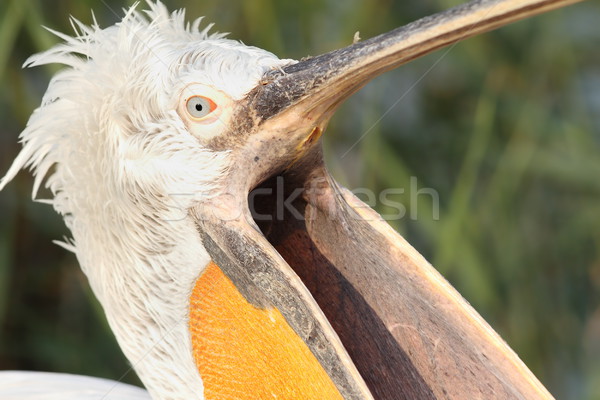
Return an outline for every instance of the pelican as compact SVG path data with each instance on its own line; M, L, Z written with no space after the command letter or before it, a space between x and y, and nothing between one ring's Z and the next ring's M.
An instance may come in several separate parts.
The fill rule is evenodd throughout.
M20 137L24 147L0 183L1 190L21 169L30 168L35 176L33 198L43 184L54 194L50 202L73 234L60 245L75 254L119 344L148 391L90 377L13 371L0 373L0 398L115 399L476 399L549 399L551 395L504 342L428 262L374 212L331 178L323 162L320 138L337 107L373 77L448 44L522 18L575 2L571 0L477 0L384 34L301 62L282 58L211 32L211 25L201 28L201 18L187 25L183 10L170 13L161 2L149 2L145 13L132 6L120 23L104 29L74 21L76 36L53 32L65 42L27 60L27 67L59 62L67 67L52 78L40 107L34 111Z

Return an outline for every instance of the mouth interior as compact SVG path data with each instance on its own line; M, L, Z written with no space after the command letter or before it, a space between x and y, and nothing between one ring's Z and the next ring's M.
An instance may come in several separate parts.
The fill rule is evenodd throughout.
M325 170L318 146L283 172L281 171L266 179L250 192L248 202L252 217L264 236L296 273L315 299L330 322L336 317L327 311L336 300L325 296L333 286L339 286L344 279L335 267L319 249L309 232L309 216L313 210L307 192L315 180L319 179Z
M314 275L319 267L329 263L326 257L321 254L310 235L307 226L307 203L305 190L309 185L311 178L310 168L318 165L323 161L316 161L312 154L284 171L275 174L265 180L250 192L248 199L248 204L254 221L269 242L292 268L314 296L319 289L315 283ZM307 159L313 159L313 163L303 162Z
M364 298L365 291L378 289L371 287L355 287L345 275L348 269L366 268L374 262L367 244L357 244L355 235L347 232L353 225L362 224L362 229L370 229L368 221L351 221L351 217L344 215L345 207L334 182L329 181L320 153L313 152L286 171L274 175L262 182L249 194L249 204L253 218L265 237L295 272L312 295L341 341L375 398L383 398L399 391L398 382L404 382L409 394L427 387L412 364L407 354L398 344L384 322ZM324 191L314 196L308 190L316 181L324 183ZM374 232L367 231L372 237Z

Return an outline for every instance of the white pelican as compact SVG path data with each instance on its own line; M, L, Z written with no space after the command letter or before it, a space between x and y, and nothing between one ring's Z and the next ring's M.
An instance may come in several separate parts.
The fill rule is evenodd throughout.
M0 398L121 399L249 399L552 398L548 392L490 327L424 259L372 211L335 182L324 168L319 138L338 105L376 75L447 44L532 14L575 2L571 0L490 0L473 2L348 47L302 61L282 60L270 53L200 29L200 18L188 26L181 11L170 14L161 3L150 3L146 14L132 7L120 23L105 29L74 22L79 32L73 37L57 33L65 42L27 60L28 67L57 62L68 67L53 78L40 107L32 115L21 137L24 147L0 184L2 189L23 167L35 171L34 196L44 181L54 195L52 206L62 215L74 238L61 244L76 255L120 345L149 392L94 378L38 373L0 372ZM252 212L248 204L249 192L258 188L263 194Z

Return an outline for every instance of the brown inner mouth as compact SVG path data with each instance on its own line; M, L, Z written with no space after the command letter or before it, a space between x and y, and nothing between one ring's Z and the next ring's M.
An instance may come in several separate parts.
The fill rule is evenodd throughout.
M353 238L345 232L342 226L364 223L351 221L352 217L344 213L346 205L335 183L331 181L323 163L320 147L316 145L284 172L272 176L260 184L249 197L249 204L254 220L268 241L293 269L311 293L336 332L375 398L382 399L393 399L412 394L420 398L434 398L433 393L409 357L362 295L345 276L346 265L339 262L339 254L362 244L353 242ZM365 268L373 262L368 252L362 251L353 258L353 262ZM307 141L321 134L320 128L316 127L308 137ZM328 244L315 236L320 234L327 236Z

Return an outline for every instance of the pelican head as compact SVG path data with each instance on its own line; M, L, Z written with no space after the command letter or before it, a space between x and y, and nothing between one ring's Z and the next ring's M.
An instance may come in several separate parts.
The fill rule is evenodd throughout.
M27 60L27 67L59 62L67 67L53 77L40 107L35 110L21 136L23 149L0 184L0 190L23 168L32 168L35 178L33 197L44 183L54 195L48 202L62 215L73 236L61 245L75 253L119 343L153 399L243 398L249 392L252 398L355 399L410 397L429 398L460 392L463 398L516 393L526 398L546 397L548 393L496 334L420 255L364 205L334 182L324 167L319 139L337 106L374 76L438 47L490 28L534 8L529 2L505 1L510 7L494 7L498 0L477 3L349 47L297 63L210 32L211 25L201 29L201 18L187 25L182 10L170 14L160 2L151 2L144 13L131 8L120 23L105 29L76 22L75 37L56 33L64 42ZM300 217L287 210L280 212L276 183L282 181L282 193L302 192L291 200ZM460 27L477 6L481 16L466 34ZM256 188L270 193L259 200L250 193Z
M295 62L281 59L266 51L224 38L223 34L209 32L211 25L200 30L201 19L186 25L183 11L170 14L160 2L150 4L146 14L132 8L119 24L105 29L76 22L79 31L74 38L56 32L65 42L26 61L27 67L57 62L68 67L53 78L39 108L34 112L22 134L23 150L0 185L4 186L22 167L32 167L35 176L34 197L43 180L55 196L49 201L64 218L73 238L61 245L75 253L121 347L153 397L163 399L200 399L205 387L195 359L190 328L190 298L197 280L212 260L199 233L199 217L206 209L217 218L245 221L254 225L246 207L248 191L275 169L280 169L314 144L308 133L266 131L258 128L261 118L250 106L249 93L264 84L265 76ZM269 143L277 133L281 144Z

